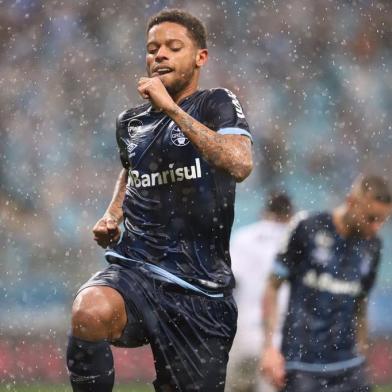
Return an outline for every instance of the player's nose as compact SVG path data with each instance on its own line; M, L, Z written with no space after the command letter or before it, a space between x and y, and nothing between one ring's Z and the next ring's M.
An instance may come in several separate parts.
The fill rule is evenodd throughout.
M155 58L156 63L157 62L161 62L168 59L169 57L169 53L168 48L166 48L163 44L162 47L161 45L156 53Z

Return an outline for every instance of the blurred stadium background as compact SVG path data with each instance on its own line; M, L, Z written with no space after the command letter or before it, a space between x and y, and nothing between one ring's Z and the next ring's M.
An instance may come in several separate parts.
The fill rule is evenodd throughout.
M144 73L144 32L147 18L165 6L185 8L204 20L209 31L211 57L202 80L202 88L224 86L234 91L243 103L254 137L255 169L251 177L238 188L235 228L257 220L267 190L284 187L293 196L297 209L318 210L333 207L344 197L350 183L360 170L369 170L392 177L392 75L392 4L390 0L360 1L327 0L149 1L116 0L74 1L0 0L0 150L1 164L0 204L0 390L56 390L32 388L35 383L63 384L66 380L64 353L72 294L90 275L104 265L102 253L92 241L91 228L103 212L110 197L119 166L114 135L115 117L124 109L140 102L135 91L136 79ZM392 226L389 222L383 231L385 246L378 284L371 299L371 349L370 360L373 378L380 385L392 384L392 259ZM147 347L135 350L115 350L119 382L148 381L154 378L151 354Z

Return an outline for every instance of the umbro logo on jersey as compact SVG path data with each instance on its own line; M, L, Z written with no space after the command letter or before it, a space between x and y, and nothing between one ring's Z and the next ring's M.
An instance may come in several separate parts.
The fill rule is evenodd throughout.
M182 132L179 128L179 127L176 127L176 126L171 129L170 134L171 140L173 144L179 147L187 146L186 145L190 142L189 140Z
M137 144L132 142L129 139L123 138L122 139L125 144L127 149L128 155L129 158L133 157L136 154L133 152L137 146Z
M121 138L126 145L127 150L129 159L135 155L134 151L137 146L137 143L133 142L140 140L143 123L138 119L131 119L128 124L127 126L129 137L129 139L125 138Z

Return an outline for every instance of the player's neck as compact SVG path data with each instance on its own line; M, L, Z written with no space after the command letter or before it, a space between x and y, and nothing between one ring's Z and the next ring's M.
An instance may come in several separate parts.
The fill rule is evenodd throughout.
M197 84L196 86L192 86L192 88L190 88L190 86L187 87L176 95L172 96L173 101L177 104L181 103L184 99L191 95L195 92L197 91Z
M172 98L176 104L177 104L181 103L184 99L191 95L198 90L198 85L199 77L198 75L194 75L189 83L180 91L172 96Z

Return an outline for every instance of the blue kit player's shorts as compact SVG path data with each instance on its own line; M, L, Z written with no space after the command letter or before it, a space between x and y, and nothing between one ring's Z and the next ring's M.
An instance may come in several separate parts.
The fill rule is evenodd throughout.
M143 267L143 264L127 266L112 264L105 269L94 275L79 291L87 287L100 285L112 287L122 295L125 301L128 320L122 336L119 340L111 343L116 346L135 347L150 343L154 357L157 377L154 384L156 391L176 391L189 392L193 391L224 392L228 355L236 332L237 310L235 302L230 293L220 298L211 298L207 296L158 279Z
M295 370L288 371L287 376L286 385L280 392L320 392L324 391L333 392L370 392L372 389L367 379L366 371L363 365L361 365L348 369L344 369L334 372L314 372Z

